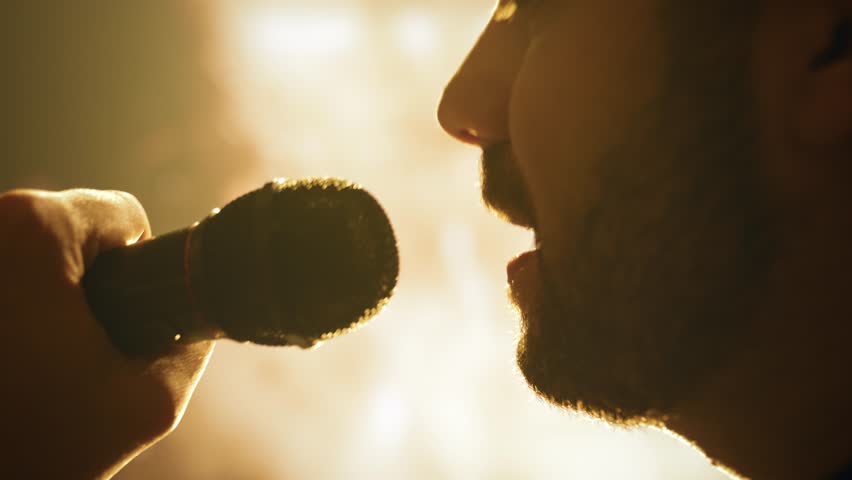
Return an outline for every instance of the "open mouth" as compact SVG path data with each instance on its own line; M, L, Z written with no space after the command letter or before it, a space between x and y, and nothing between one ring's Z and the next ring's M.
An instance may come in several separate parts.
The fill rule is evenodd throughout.
M535 228L533 227L528 227L534 234L534 245L532 249L521 253L512 258L507 265L507 276L511 284L513 280L522 277L524 273L523 270L528 270L534 268L538 270L541 259L541 241ZM522 224L518 226L527 226Z
M497 216L510 223L536 232L536 220L528 192L516 157L509 142L505 142L486 147L483 151L481 166L481 184L483 201ZM510 284L513 288L533 270L538 271L540 244L537 234L534 249L519 255L509 262L507 269Z

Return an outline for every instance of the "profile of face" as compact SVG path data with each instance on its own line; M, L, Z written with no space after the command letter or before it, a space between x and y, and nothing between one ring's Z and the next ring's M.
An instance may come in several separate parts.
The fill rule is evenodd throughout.
M755 297L759 296L773 260L772 214L764 195L750 77L750 39L755 13L742 1L703 2L594 0L590 1L509 0L501 2L471 53L446 88L437 116L449 134L483 148L482 182L484 202L510 221L534 230L537 248L515 259L508 265L509 284L523 321L517 355L520 369L533 389L552 402L620 423L662 421L673 406L742 347Z

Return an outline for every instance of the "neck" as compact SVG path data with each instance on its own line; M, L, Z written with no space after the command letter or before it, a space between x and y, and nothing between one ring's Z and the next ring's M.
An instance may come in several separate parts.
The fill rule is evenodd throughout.
M848 441L852 427L852 378L849 374L850 361L848 353L852 337L852 305L848 278L852 268L850 237L836 222L825 231L832 234L818 237L810 232L808 242L797 242L799 247L786 248L772 275L766 297L753 324L752 342L723 369L677 409L667 427L692 441L712 459L746 478L780 480L828 477L852 462L852 444Z

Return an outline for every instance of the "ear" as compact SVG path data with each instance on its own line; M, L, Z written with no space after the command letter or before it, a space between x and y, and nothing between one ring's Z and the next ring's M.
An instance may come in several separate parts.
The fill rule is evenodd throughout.
M852 138L852 2L846 1L829 9L830 14L823 17L825 21L821 27L823 38L818 50L812 52L809 68L804 77L796 110L795 133L799 142L807 146L816 147L827 147Z

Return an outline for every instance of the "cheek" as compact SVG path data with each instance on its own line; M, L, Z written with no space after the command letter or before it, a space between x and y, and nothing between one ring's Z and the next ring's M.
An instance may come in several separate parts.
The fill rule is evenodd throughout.
M641 2L627 2L631 8L608 6L576 8L551 22L547 31L539 33L531 43L514 85L510 107L510 132L513 144L534 205L542 241L565 245L582 213L593 205L601 187L596 168L609 151L621 144L640 111L658 94L663 63L653 11Z

